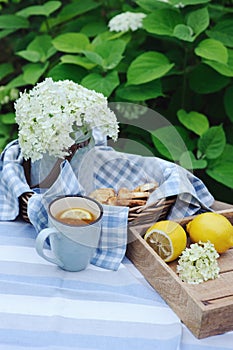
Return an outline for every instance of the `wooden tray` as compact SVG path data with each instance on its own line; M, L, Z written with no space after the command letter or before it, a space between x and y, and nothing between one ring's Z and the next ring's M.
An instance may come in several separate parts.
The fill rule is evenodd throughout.
M183 322L197 338L203 338L233 330L233 248L222 254L218 261L220 269L220 278L212 280L196 285L191 285L181 281L176 271L177 261L168 264L163 261L159 256L146 242L142 237L147 229L150 225L129 226L128 233L128 243L126 255L134 264L152 286L168 304ZM229 219L233 224L233 209L217 211ZM189 217L177 222L184 226L194 217Z

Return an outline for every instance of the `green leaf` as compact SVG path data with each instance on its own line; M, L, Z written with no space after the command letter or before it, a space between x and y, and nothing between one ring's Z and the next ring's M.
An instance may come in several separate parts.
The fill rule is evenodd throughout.
M137 85L152 81L166 75L167 71L168 73L174 65L173 63L171 64L168 59L164 54L158 52L152 51L147 52L140 55L134 60L133 60L128 69L127 76L127 81L128 85Z
M55 81L69 79L67 80L72 80L77 83L80 83L82 79L86 74L86 71L82 68L76 65L70 64L58 64L50 70L47 74L47 76L52 78Z
M23 74L20 74L20 75L10 81L6 86L6 88L10 89L15 88L22 87L20 86L25 86L26 84L25 80L24 79Z
M204 60L203 62L211 67L219 73L227 77L233 77L233 67L228 66L230 65L225 65L221 63L207 60Z
M7 30L8 29L4 30L0 30L0 39L4 38L15 32L17 29L11 29Z
M85 0L85 3L84 1L76 0L77 1L72 1L72 3L68 4L62 8L62 10L59 15L64 16L66 16L66 20L73 18L73 14L75 17L77 16L85 13L91 10L95 9L101 5L92 0Z
M13 113L8 113L6 114L5 114L1 116L1 120L3 124L10 125L15 124L15 114Z
M208 28L209 24L209 15L207 7L203 7L203 8L190 12L188 16L187 17L187 25L192 28L195 34L198 35Z
M198 141L198 148L202 155L203 156L207 157L209 159L214 159L219 157L222 153L226 144L226 139L224 131L222 126L221 125L219 126L214 126L210 128L202 135Z
M203 60L203 62L211 67L219 73L225 76L229 77L233 77L233 50L228 49L228 60L227 64L225 64L218 62L207 60Z
M24 66L23 69L23 78L26 83L29 84L33 85L37 83L39 79L43 74L47 68L49 64L49 62L44 63L46 64L38 63L30 63Z
M222 153L218 158L209 160L208 163L208 169L211 169L215 167L221 163L223 162L221 161L227 162L231 164L233 160L233 155L232 151L233 149L233 145L231 144L226 143L225 147Z
M193 32L192 28L186 25L182 24L177 24L179 25L176 25L173 32L173 36L177 37L178 39L186 41L191 42L195 40L195 37L193 36Z
M143 9L150 12L156 10L161 7L163 8L163 7L167 8L170 7L169 4L160 1L150 0L137 0L136 3Z
M4 147L6 146L8 137L6 136L1 136L1 132L0 135L0 152L3 151Z
M226 145L223 152L220 157L213 162L211 162L206 171L207 174L215 180L223 184L231 189L233 188L233 168L232 164L233 160L233 145L227 144Z
M44 62L53 55L56 51L56 50L52 45L52 41L50 36L48 35L43 35L39 36L36 36L33 41L31 41L27 47L27 50L20 51L16 52L17 55L31 62Z
M227 49L221 42L214 39L206 39L202 41L201 41L195 50L196 55L206 59L211 60L225 64L227 63L228 59L228 51Z
M90 63L90 61L94 63L95 65L104 66L104 61L102 57L100 57L102 56L96 53L96 52L84 50L83 53L89 61Z
M11 130L11 126L9 125L5 125L0 123L0 147L1 147L3 142L4 146L5 146L9 137L8 135L9 135Z
M194 151L196 149L197 145L197 140L193 138L190 138L190 134L189 130L188 130L182 126L175 126L176 129L182 139L184 143L185 144L181 146L183 147L184 146L183 152L185 152L187 148L187 150Z
M48 17L59 8L63 4L59 1L49 1L42 5L29 6L17 12L17 15L27 18L33 15L40 15Z
M89 40L87 36L83 34L79 33L67 33L59 35L52 42L55 48L59 51L71 53L81 53L89 44Z
M98 21L94 22L88 23L84 26L83 26L80 32L84 34L89 37L95 37L99 34L104 32L108 29L104 21Z
M120 39L126 42L126 44L132 40L131 35L128 31L127 33L123 32L117 32L119 33L113 32L108 31L106 32L101 33L94 38L93 37L92 45L93 47L98 45L104 42L110 41L118 39Z
M183 24L183 19L181 15L178 11L170 9L163 9L155 11L154 12L148 15L147 16L143 21L143 28L150 33L156 34L159 35L164 35L173 36L173 32L175 27L179 24Z
M224 105L226 113L229 118L232 122L233 124L233 84L226 89L224 96Z
M62 2L60 1L54 1L50 0L48 1L42 5L44 7L46 14L46 16L50 16L50 15L62 6Z
M41 58L41 54L40 53L36 51L27 50L24 50L16 52L16 56L17 55L27 60L27 61L34 62L34 63L39 62Z
M190 5L194 5L206 3L210 2L212 0L182 0L182 4L187 6Z
M193 153L191 151L187 151L182 154L179 160L180 165L185 168L190 170L195 169L203 169L207 167L207 161L203 159L201 159L197 160Z
M52 44L52 40L51 36L47 35L37 35L34 40L30 42L27 48L29 50L36 51L39 53L40 53L41 58L41 62L44 62L53 55L56 51Z
M145 101L149 99L154 99L160 96L164 96L163 94L160 80L154 80L154 81L147 83L139 85L132 85L125 86L125 85L118 88L116 92L116 95L122 99L132 101Z
M4 63L0 64L0 80L1 80L7 76L7 75L11 74L14 70L14 69L11 63Z
M10 14L8 15L0 15L0 29L17 29L28 28L29 26L29 21L26 19L16 15Z
M123 53L125 49L126 45L125 41L119 39L119 40L110 41L106 42L106 41L94 46L94 49L96 53L100 55L103 59L102 66L105 70L114 68L119 64L123 57Z
M170 160L174 161L178 161L183 153L188 150L187 149L186 144L183 140L178 131L179 130L178 126L177 128L173 126L165 126L167 127L162 127L154 131L151 131L151 134L153 143L161 155L162 155Z
M209 122L206 116L200 113L193 111L192 111L188 113L184 110L182 109L177 112L177 114L178 118L181 123L182 124L188 129L192 131L199 136L205 133L209 128Z
M82 85L89 89L91 89L104 94L107 97L109 97L114 89L119 85L119 80L117 71L113 71L107 74L108 75L103 76L97 73L92 73L84 77L81 82Z
M101 4L96 2L93 0L88 0L82 1L78 0L80 1L73 1L70 3L66 5L64 5L56 18L49 18L48 20L48 24L49 28L53 28L54 27L70 20L74 18L91 10L95 9L100 6L101 6ZM42 25L42 30L46 30L46 25L45 23L43 27Z
M207 31L207 35L211 38L215 39L221 42L226 46L232 48L233 48L233 20L231 19L223 19L216 23L216 25L209 30Z
M221 90L229 84L230 80L229 78L220 74L208 66L204 64L201 64L192 70L192 71L189 75L189 84L191 89L198 94L207 94L216 92Z
M93 63L85 57L80 56L76 55L63 55L61 58L61 62L64 63L66 63L78 65L83 67L89 70L95 67L96 65L96 63Z

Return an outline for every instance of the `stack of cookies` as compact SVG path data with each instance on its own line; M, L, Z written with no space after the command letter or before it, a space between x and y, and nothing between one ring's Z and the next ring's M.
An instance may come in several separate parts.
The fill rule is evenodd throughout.
M158 182L149 182L151 183L146 183L138 186L132 190L125 187L120 188L117 193L113 188L100 188L95 190L89 194L89 198L90 197L94 199L103 204L115 206L127 206L131 208L134 207L144 206L149 198L151 192L153 192L158 186Z

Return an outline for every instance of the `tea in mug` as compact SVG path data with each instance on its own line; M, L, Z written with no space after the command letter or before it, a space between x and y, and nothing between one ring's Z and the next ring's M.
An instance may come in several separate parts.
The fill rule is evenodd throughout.
M55 215L55 218L61 222L70 225L87 225L91 223L96 220L96 218L93 213L92 214L89 210L82 208L69 208L62 211Z

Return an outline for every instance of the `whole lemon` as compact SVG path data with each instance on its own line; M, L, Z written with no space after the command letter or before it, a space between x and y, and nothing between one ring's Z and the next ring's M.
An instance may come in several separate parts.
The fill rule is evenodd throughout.
M147 242L165 262L170 262L178 258L186 247L187 241L187 236L185 231L179 223L169 220L163 220L158 222L157 222L150 227L146 232L144 238Z
M222 253L229 249L229 248L233 246L233 227L230 221L226 217L221 214L212 212L206 212L198 215L186 225L186 230L188 233L192 242L197 243L200 241L205 242L209 241L213 244L218 253Z

